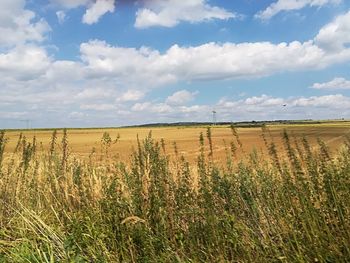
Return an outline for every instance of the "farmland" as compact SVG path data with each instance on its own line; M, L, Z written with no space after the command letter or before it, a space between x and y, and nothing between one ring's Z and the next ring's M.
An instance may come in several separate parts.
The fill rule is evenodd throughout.
M68 130L68 137L70 150L72 154L83 158L89 156L95 147L96 154L99 154L101 149L101 140L104 132L109 134L112 140L118 139L116 143L112 143L109 151L111 156L116 157L123 161L128 161L133 149L137 146L137 135L141 140L151 132L154 139L158 141L164 140L168 155L174 155L173 147L173 143L176 142L179 153L191 162L195 161L198 155L199 145L199 135L206 132L207 126L200 126L198 127L150 127L91 129L72 129ZM285 129L292 137L299 138L306 137L312 145L316 145L316 138L323 140L329 146L331 151L335 152L344 141L344 136L350 133L350 122L326 122L321 124L275 125L268 126L269 130L269 137L273 139L279 149L282 149L282 133ZM262 129L259 127L252 127L248 128L236 128L242 145L242 150L237 154L250 153L253 149L266 154L266 148L262 139ZM44 151L49 149L52 134L52 130L23 130L21 131L8 131L6 135L9 141L6 148L7 153L13 152L21 133L28 139L32 139L34 135ZM212 136L215 158L219 162L225 159L225 144L227 148L232 138L232 133L228 125L212 127ZM57 132L57 140L60 141L62 136L62 129Z
M50 131L37 130L0 132L0 262L257 262L313 262L348 262L350 258L350 142L348 122L330 122L332 123L269 126L249 128L237 128L233 126L95 129L77 129Z

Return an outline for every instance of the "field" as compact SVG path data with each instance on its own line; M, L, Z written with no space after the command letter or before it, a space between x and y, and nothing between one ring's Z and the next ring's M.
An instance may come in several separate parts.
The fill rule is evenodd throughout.
M94 129L50 130L0 131L0 262L239 262L350 262L350 122L326 122L319 124L287 125L240 128L232 126L198 127L171 127L147 128Z
M174 148L173 143L176 142L179 153L192 163L195 162L199 152L199 137L200 133L205 134L207 127L153 127L151 128L126 128L104 129L74 129L68 130L68 140L71 153L80 157L88 157L94 147L97 155L101 153L101 140L104 132L107 132L113 141L119 136L118 142L111 144L109 151L110 155L118 158L123 161L128 161L133 149L137 146L137 135L141 139L145 138L151 130L153 139L159 141L164 140L168 155L174 155ZM283 149L282 138L283 130L286 130L291 136L299 139L305 136L309 141L311 145L317 145L317 138L323 140L329 147L331 152L335 152L344 141L345 135L350 134L350 122L328 122L330 123L297 125L274 125L268 126L270 134L269 135L274 141L279 149ZM250 153L253 149L266 154L266 149L262 136L262 131L261 127L252 128L236 128L242 145L242 151L237 152L241 157L242 153ZM10 131L6 133L9 141L6 148L7 153L13 152L21 132L28 140L36 136L37 142L42 143L42 147L45 151L49 149L52 134L52 130L39 131L32 130ZM232 138L232 133L229 126L215 126L211 128L212 130L212 137L214 149L214 158L219 162L225 161L225 143L227 148ZM62 136L62 130L58 130L57 136L57 140L60 141Z

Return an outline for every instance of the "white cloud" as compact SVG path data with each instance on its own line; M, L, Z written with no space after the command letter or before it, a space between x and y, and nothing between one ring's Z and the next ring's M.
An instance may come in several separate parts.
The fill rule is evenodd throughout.
M35 13L29 10L25 9L25 0L0 0L0 46L10 47L28 42L42 42L45 38L45 34L50 31L50 27L44 19L36 19Z
M82 19L83 23L89 24L90 25L96 23L97 23L100 18L101 17L108 12L114 12L115 7L114 4L115 0L98 0L89 7L86 11Z
M350 98L339 94L334 95L288 98L281 98L264 95L256 97L252 97L245 100L230 101L226 99L220 100L215 107L217 111L218 116L227 120L257 120L280 119L307 119L305 118L320 119L350 117Z
M154 104L150 102L145 102L143 103L137 103L132 107L132 111L141 112L146 113L144 112L155 113L160 113L158 114L165 113L169 113L172 111L172 107L169 105L165 103L158 103Z
M137 101L143 98L144 97L144 93L142 91L136 90L128 90L120 96L117 97L116 101L119 102L124 102Z
M222 8L215 6L210 6L206 0L189 0L185 1L171 0L153 0L146 3L146 7L138 10L136 16L135 27L140 28L146 28L154 26L173 27L182 22L198 23L199 22L215 19L225 20L238 17L237 15Z
M268 6L265 10L259 12L254 16L257 18L265 20L269 19L274 16L283 11L285 11L298 10L308 6L313 7L321 7L328 4L337 4L341 2L341 0L277 0L277 1Z
M86 110L103 111L108 111L117 109L117 106L113 104L82 104L79 109Z
M68 82L74 84L84 78L84 71L82 63L66 60L55 60L57 61L52 61L52 63L48 65L45 74L45 80L46 80L51 83L64 83L66 86Z
M93 100L95 101L101 99L105 99L109 98L114 95L115 92L112 90L99 87L95 87L93 88L87 88L83 90L76 95L76 98L80 100Z
M159 51L147 49L143 47L139 49L121 47L108 45L106 42L94 40L81 44L80 49L82 61L85 63L88 76L92 78L102 78L107 76L111 78L115 78L117 82L121 81L124 86L130 86L143 87L143 89L171 83L177 81L177 76L169 72L168 61L160 61L161 57Z
M170 105L183 105L193 100L198 93L199 92L192 92L192 93L186 90L181 90L179 91L178 91L173 94L166 99L166 103Z
M60 10L56 12L56 14L59 24L63 24L64 23L66 19L66 15L64 11Z
M321 97L314 96L307 98L300 98L293 101L290 103L294 106L305 107L322 107L327 109L325 110L349 109L350 105L350 98L344 96L340 94L334 94L336 95L332 95L320 96Z
M82 60L86 66L89 77L99 78L108 76L129 85L134 86L153 87L181 81L210 80L259 77L271 75L279 72L321 69L334 64L350 61L350 48L348 48L350 32L350 12L338 17L332 22L321 29L315 39L304 42L295 41L288 43L257 42L253 43L209 43L198 46L189 46L183 47L174 45L164 52L144 47L137 49L112 46L103 41L94 40L81 44L80 50ZM335 40L340 48L335 52L321 45L321 34L332 25L336 25L342 31L336 34Z
M350 40L350 10L346 14L340 15L332 22L328 24L321 29L317 35L315 39L316 44L322 48L330 52L338 52L344 49L349 46Z
M82 22L90 25L98 22L100 18L104 15L109 12L114 12L115 8L115 0L50 0L51 4L56 8L71 9L82 7L87 8L82 18ZM56 13L60 22L64 17L62 11L57 11L61 13Z
M2 119L10 119L10 120L22 118L27 118L29 116L29 112L25 111L0 111L0 115Z
M149 102L145 102L143 103L137 103L132 106L132 110L135 111L142 111L147 110L153 105Z
M47 67L51 64L51 60L48 56L45 49L39 47L33 46L20 46L15 48L14 48L5 53L0 53L0 74L1 78L6 79L28 80L35 79L46 73Z
M89 116L88 115L88 114L81 112L74 111L72 112L68 115L69 118L74 119L82 119Z
M211 108L210 105L192 105L190 106L180 106L178 109L179 112L184 114L199 113L205 113L203 114L207 115ZM189 114L188 116L190 116Z
M132 108L133 111L138 113L138 122L145 123L149 123L157 121L169 122L180 121L212 121L212 111L215 107L218 121L233 121L256 120L287 119L320 119L350 117L350 98L339 94L334 95L288 98L275 97L266 95L256 96L245 99L231 100L224 98L214 104L200 105L197 104L188 106L170 105L165 102L150 102L136 103Z
M314 83L312 86L312 88L317 89L331 89L329 90L336 89L350 89L350 81L343 78L338 77L328 82L322 83Z
M0 54L0 66L3 78L28 79L34 79L44 75L45 84L57 85L61 83L76 85L81 85L81 82L94 82L91 86L84 87L100 87L108 85L112 89L117 87L119 92L124 90L125 94L120 95L120 101L129 101L141 99L143 94L152 88L182 81L213 80L259 77L287 71L314 70L350 60L350 49L348 48L350 31L349 21L350 11L322 28L316 38L303 43L296 41L289 43L280 43L274 44L269 42L241 43L209 43L198 46L192 46L182 47L175 45L163 52L144 47L137 49L112 46L103 41L93 40L80 45L81 61L56 61L47 55L46 49L33 45L21 45L4 52ZM337 42L341 43L340 48L337 52L318 46L321 33L332 24L341 29L342 34L337 34Z
M145 116L145 120L147 123L147 115L154 117L162 117L169 118L168 121L172 119L172 118L176 118L180 116L185 116L190 117L192 113L200 113L198 112L205 113L208 109L208 105L193 105L185 106L184 104L188 102L193 100L194 96L199 92L194 92L192 93L185 90L181 90L175 93L167 98L166 98L164 102L151 102L149 101L137 103L134 104L131 109L133 112L137 112L143 116ZM155 122L150 120L148 122Z
M341 95L287 99L265 95L236 100L223 100L213 105L199 105L190 99L196 95L185 90L177 92L162 102L143 102L144 94L150 94L157 87L178 83L185 84L189 82L207 80L212 81L241 78L253 78L275 74L279 72L294 71L315 70L339 63L350 61L349 35L350 31L349 23L350 11L322 28L316 38L305 42L277 43L264 42L246 43L209 43L197 46L184 46L174 45L163 52L145 47L137 48L128 48L110 45L104 41L93 40L80 45L80 60L56 60L48 54L47 50L36 43L24 43L0 51L0 112L27 112L47 126L50 120L54 125L68 125L65 121L70 113L89 111L90 122L86 125L109 123L141 123L158 121L194 121L205 120L210 121L213 107L217 110L218 120L258 119L279 118L305 118L305 114L313 118L325 118L336 117L341 111L345 116L350 116L349 98ZM336 52L321 41L321 32L332 25L342 31L334 30L334 40L338 43ZM139 102L134 104L130 110L130 102Z
M237 44L231 43L218 44L210 43L194 47L181 47L174 45L162 54L156 50L114 47L100 41L91 41L81 45L82 59L85 63L91 77L112 76L130 81L136 80L140 83L151 86L169 84L177 81L208 80L241 78L262 76L284 71L321 68L329 65L328 58L323 50L314 45L312 41L302 43L298 42L274 44L268 42L246 43ZM339 58L345 59L344 55Z
M252 105L269 106L282 106L284 102L283 99L279 98L273 98L264 94L262 96L258 97L255 96L253 97L248 98L243 102L247 105Z

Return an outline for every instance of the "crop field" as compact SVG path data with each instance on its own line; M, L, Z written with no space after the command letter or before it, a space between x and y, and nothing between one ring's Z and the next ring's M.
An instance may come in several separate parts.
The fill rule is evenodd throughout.
M277 125L249 128L241 128L233 126L93 129L0 131L0 262L239 262L350 262L350 122L326 122L321 124Z
M71 129L67 131L68 135L68 140L71 154L81 157L88 157L94 150L96 155L101 154L101 140L105 132L109 134L112 141L109 151L110 155L124 161L128 161L133 149L137 146L137 136L142 140L151 132L154 139L160 142L163 138L168 155L174 156L174 142L176 143L179 153L191 162L196 161L199 151L199 137L200 133L205 134L207 127L163 127L141 128L136 127L134 128L96 129ZM331 122L320 124L290 125L274 125L268 126L269 132L267 136L275 142L278 149L283 149L282 134L285 129L293 138L300 138L304 137L309 140L310 144L317 147L317 137L325 142L329 147L332 153L338 150L343 142L346 135L350 135L350 122ZM267 152L262 137L262 127L236 128L242 146L241 150L236 152L240 156L245 153L249 153L254 149L264 154ZM40 149L48 151L53 130L37 131L33 130L10 131L5 134L9 141L5 152L10 154L15 149L18 139L21 133L30 140L35 136ZM214 158L219 162L225 160L225 147L228 148L233 136L230 127L226 126L215 126L211 128L214 154ZM57 130L57 141L60 141L62 137L62 130Z

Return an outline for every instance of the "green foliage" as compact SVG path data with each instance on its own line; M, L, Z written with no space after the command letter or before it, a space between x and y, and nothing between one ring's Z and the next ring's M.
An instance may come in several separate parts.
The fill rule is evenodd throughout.
M227 152L227 167L218 167L213 159L214 147L211 128L206 129L207 146L202 133L199 138L199 154L196 170L180 155L174 142L175 161L171 162L166 154L164 139L159 143L153 139L151 133L143 140L138 139L138 144L127 165L109 158L108 148L120 139L113 140L107 132L102 135L101 146L109 162L98 162L91 153L88 162L75 158L69 151L67 130L63 132L61 144L57 145L57 132L53 133L49 152L36 152L36 141L29 142L22 134L15 151L7 161L2 161L0 183L0 262L258 262L350 262L350 140L336 156L332 157L325 143L319 140L317 150L311 148L306 138L297 139L284 132L283 137L285 151L279 153L267 128L263 127L262 135L269 157L260 156L257 151L250 154L244 162L237 162L237 150L243 152L237 129L231 125L233 139ZM4 159L5 134L0 132L0 160Z

